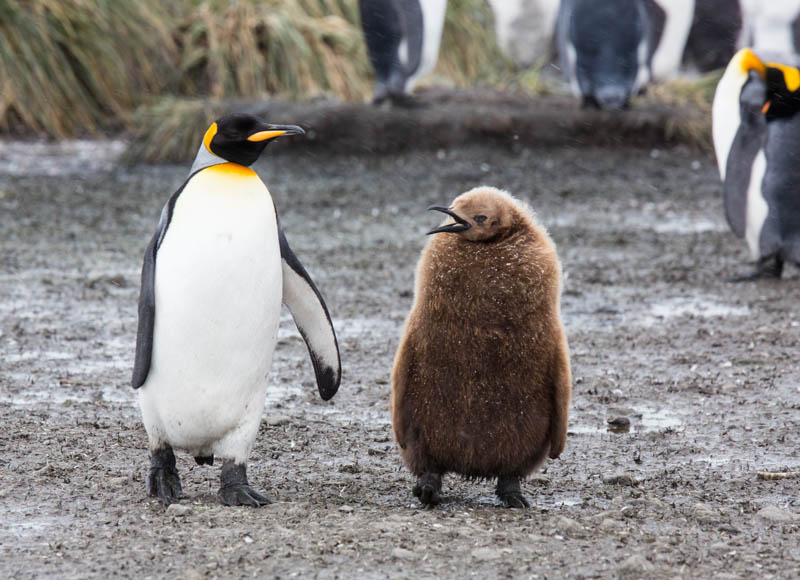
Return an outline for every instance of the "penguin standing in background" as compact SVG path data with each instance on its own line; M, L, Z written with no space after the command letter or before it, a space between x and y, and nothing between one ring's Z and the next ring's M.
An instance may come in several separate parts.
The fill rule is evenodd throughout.
M277 137L305 133L299 126L271 125L251 115L231 114L218 119L206 132L188 179L168 200L144 257L135 363L131 385L138 390L143 422L148 435L151 461L146 490L167 505L183 496L173 448L184 449L193 455L198 464L212 464L215 456L223 459L218 499L225 505L261 506L271 502L249 486L245 465L258 431L265 400L268 375L275 346L282 302L288 306L309 349L322 399L334 397L340 382L340 360L335 334L327 308L317 288L288 245L267 187L249 166L256 161L269 142Z
M409 104L409 96L419 78L433 69L437 60L445 16L447 0L359 0L361 22L371 63L375 73L374 104L381 104L389 99L393 104Z
M558 47L563 72L575 95L582 98L583 107L618 110L627 108L630 97L639 93L651 79L652 34L650 21L645 0L563 0L560 8L558 26Z
M451 207L430 207L453 218L428 233L432 235L417 266L414 304L406 322L392 371L391 410L394 433L405 463L418 480L412 491L424 505L439 504L443 475L451 471L469 478L497 478L496 495L505 507L529 507L519 483L548 457L558 458L566 443L571 381L568 347L560 315L561 269L552 240L527 207L502 190L481 186L457 197Z
M729 224L736 235L745 239L757 267L754 272L733 278L738 281L762 278L780 278L786 261L800 264L800 197L797 190L800 179L800 114L800 69L782 64L763 61L748 48L743 48L732 58L717 86L712 109L712 127L714 146L723 185L725 213Z

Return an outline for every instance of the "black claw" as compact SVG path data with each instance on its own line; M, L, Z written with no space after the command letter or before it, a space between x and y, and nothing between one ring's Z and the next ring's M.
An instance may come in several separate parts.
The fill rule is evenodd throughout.
M529 508L530 504L522 493L515 493L507 493L501 496L498 496L502 503L503 507L510 508Z
M149 496L158 498L165 506L169 506L172 502L185 497L182 491L180 479L176 466L176 462L173 450L169 447L165 447L155 452L151 457L151 467L149 471L147 482L147 492Z
M237 486L221 488L218 492L218 499L223 505L230 506L242 505L254 507L259 507L273 503L270 500L253 489L248 485L237 485Z
M759 262L755 270L751 272L734 276L729 280L732 282L744 282L753 281L761 279L781 279L784 262L780 256L774 256L769 258L763 259Z
M224 461L220 479L221 486L218 492L218 499L224 505L228 506L243 505L247 506L258 507L272 503L269 499L253 489L248 483L246 473L246 466L236 464L231 461Z
M423 504L431 506L441 503L441 496L442 478L440 474L434 473L423 473L412 489L413 495L418 498Z
M496 494L503 507L510 508L527 508L531 506L521 491L519 476L500 476L496 488Z

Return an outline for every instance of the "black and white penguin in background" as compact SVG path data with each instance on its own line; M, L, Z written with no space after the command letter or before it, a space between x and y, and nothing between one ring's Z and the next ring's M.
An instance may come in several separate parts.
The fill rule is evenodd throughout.
M575 95L582 98L582 105L605 109L620 110L628 107L630 97L640 92L651 79L652 30L645 0L562 0L558 23L558 47L562 70Z
M173 447L191 452L198 464L212 464L216 456L223 460L218 497L222 504L260 506L271 502L248 484L245 466L259 429L282 305L287 304L310 352L321 397L327 401L337 392L341 374L337 341L327 308L313 281L288 245L267 187L250 167L273 138L304 133L300 126L271 125L251 115L235 114L219 118L207 131L187 180L168 200L144 257L135 362L132 384L137 390L151 455L151 467L147 482L147 492L167 505L183 497Z
M369 56L375 75L374 104L381 104L389 100L396 104L407 104L412 90L420 77L432 71L437 61L446 12L447 0L358 0L362 26Z
M800 163L800 79L800 70L780 63L764 62L749 48L743 48L733 57L717 87L713 104L713 139L720 175L723 182L725 212L728 223L737 236L744 237L757 268L754 272L733 278L738 281L768 277L780 278L786 261L800 264Z
M759 53L791 54L800 52L800 0L739 0L742 17L742 28L738 46L750 47Z

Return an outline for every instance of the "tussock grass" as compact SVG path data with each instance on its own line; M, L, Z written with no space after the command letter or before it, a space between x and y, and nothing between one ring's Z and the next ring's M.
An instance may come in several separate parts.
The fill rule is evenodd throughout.
M435 72L445 77L458 86L466 86L478 83L495 84L512 76L514 67L510 59L505 56L500 49L496 39L493 13L486 0L451 0L448 4L440 48L440 56Z
M347 100L362 100L370 92L369 65L358 18L357 2L353 0L242 0L231 2L205 0L194 4L177 34L183 51L180 60L181 80L181 94L189 96L207 96L213 99L283 97L295 99L331 94Z
M132 2L113 0L0 0L0 131L30 130L60 138L86 132L95 133L124 116L125 112L140 103L146 96L160 93L171 82L168 63L174 58L174 45L169 31L163 23L169 16L159 2Z
M155 163L184 162L195 154L207 129L215 119L230 111L230 104L208 99L187 99L163 98L156 105L140 108L132 115L130 124L133 128L132 140L125 153L122 160L127 163L146 162Z
M648 90L648 98L670 107L683 107L697 113L686 117L677 117L666 124L665 130L666 137L675 139L695 146L709 153L713 153L713 145L711 128L712 122L711 112L715 89L724 71L720 70L707 73L695 79L678 79L652 85Z

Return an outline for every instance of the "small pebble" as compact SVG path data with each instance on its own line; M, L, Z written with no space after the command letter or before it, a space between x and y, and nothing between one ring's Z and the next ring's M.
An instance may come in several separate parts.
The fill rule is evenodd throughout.
M174 517L182 517L187 515L191 513L192 509L190 506L184 505L177 503L171 503L167 508L166 513Z
M472 551L473 558L479 561L488 561L498 559L501 557L501 553L499 549L488 547L482 547L484 548L479 548Z
M637 479L632 476L628 474L616 474L605 476L603 478L603 483L607 485L636 486L639 483Z
M776 507L777 506L769 506L758 511L756 515L766 520L778 523L788 523L800 520L800 515L794 513L788 510Z
M414 560L418 559L418 555L414 552L410 550L398 547L392 550L392 557L396 559L405 560Z

